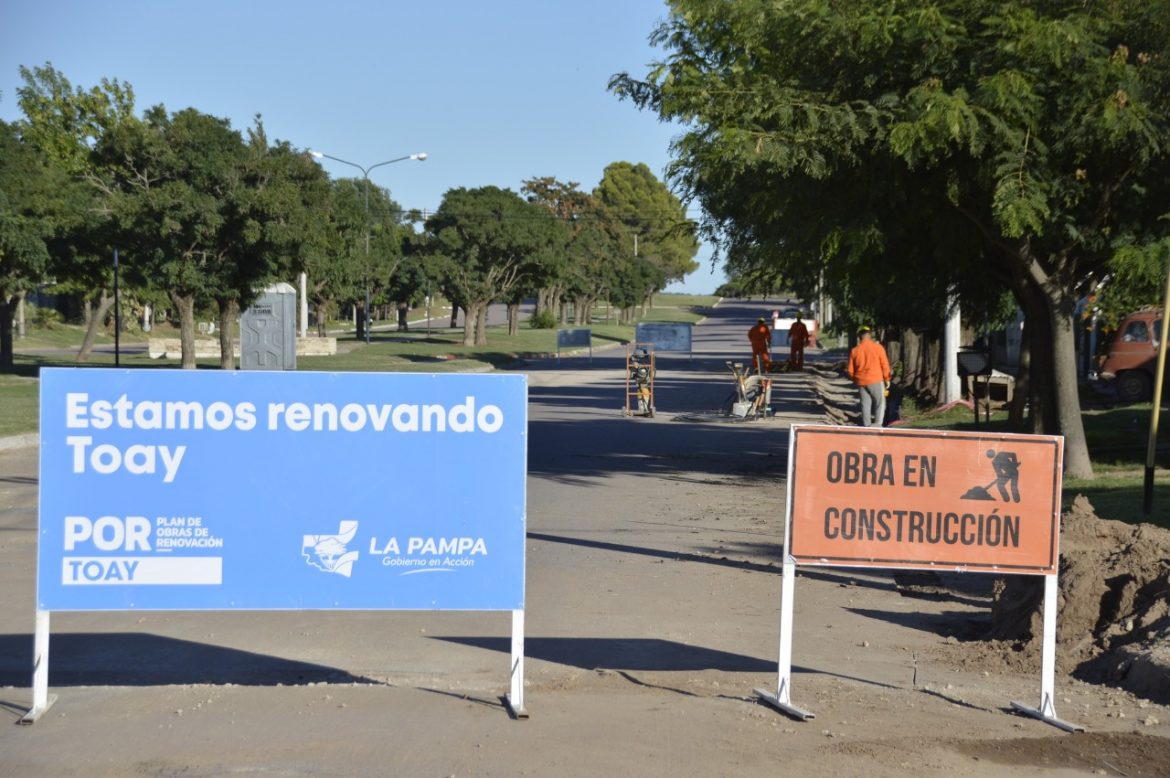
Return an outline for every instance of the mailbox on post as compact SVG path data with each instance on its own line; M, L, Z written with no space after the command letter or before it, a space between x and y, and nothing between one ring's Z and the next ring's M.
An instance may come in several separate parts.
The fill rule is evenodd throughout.
M991 355L990 350L972 347L963 347L957 354L957 370L960 377L964 379L970 377L972 386L970 390L975 424L979 423L977 388L979 383L978 378L982 376L989 379L993 372ZM984 385L984 391L987 401L985 419L990 422L990 380L985 380Z

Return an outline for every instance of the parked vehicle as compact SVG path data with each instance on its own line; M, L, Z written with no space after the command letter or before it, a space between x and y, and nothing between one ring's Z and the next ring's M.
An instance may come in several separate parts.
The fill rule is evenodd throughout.
M1113 384L1119 399L1124 402L1141 402L1152 398L1163 314L1160 308L1145 308L1127 315L1121 322L1098 372L1099 378Z

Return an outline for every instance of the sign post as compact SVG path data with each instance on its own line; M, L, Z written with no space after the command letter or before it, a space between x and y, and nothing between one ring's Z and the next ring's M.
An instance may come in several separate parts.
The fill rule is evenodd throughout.
M525 593L527 386L523 375L158 371L47 369L41 373L40 499L33 707L26 719L33 720L47 708L49 615L51 611L188 610L510 610L513 626L509 705L523 716L523 617ZM441 491L445 509L435 512L430 502Z
M1014 703L1016 709L1073 732L1081 727L1057 719L1053 705L1058 550L1063 439L1059 437L808 425L793 425L790 436L788 493L782 590L779 677L777 694L755 690L764 701L797 718L809 720L814 715L791 705L791 624L796 564L1044 575L1045 589L1041 700L1038 710Z
M670 352L687 353L689 358L693 358L693 325L689 323L647 322L639 322L636 326L635 339L636 343L652 346L655 352Z
M590 365L592 361L591 328L579 328L575 329L557 329L557 350L556 357L559 366L561 351L563 349L582 348L588 348Z

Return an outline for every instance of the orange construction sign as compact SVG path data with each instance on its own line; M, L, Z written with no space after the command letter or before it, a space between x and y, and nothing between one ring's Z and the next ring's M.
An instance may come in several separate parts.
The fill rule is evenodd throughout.
M1063 440L1057 436L968 433L928 430L793 425L789 452L788 553L801 565L886 567L1050 574L1057 572Z

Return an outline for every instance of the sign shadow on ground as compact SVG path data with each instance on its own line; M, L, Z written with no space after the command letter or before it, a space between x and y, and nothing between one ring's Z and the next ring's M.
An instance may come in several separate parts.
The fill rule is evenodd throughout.
M252 686L305 685L316 683L352 683L375 684L379 682L337 668L191 641L143 633L120 632L116 633L55 633L50 638L50 686L145 686L199 684ZM33 660L33 634L0 634L0 686L28 686Z

